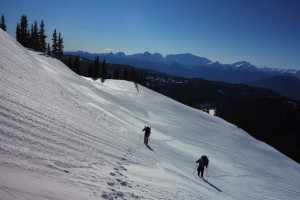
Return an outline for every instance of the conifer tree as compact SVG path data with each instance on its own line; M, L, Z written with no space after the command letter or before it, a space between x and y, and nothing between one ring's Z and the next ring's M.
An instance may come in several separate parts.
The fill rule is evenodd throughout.
M99 78L100 76L100 64L99 57L97 56L94 62L93 75L91 75L95 78Z
M40 50L40 46L39 37L38 31L37 22L35 21L34 25L31 26L30 44L29 47L30 47L38 51Z
M63 42L63 38L61 37L61 33L59 32L58 42L57 57L58 59L62 60L63 54L63 47L64 49Z
M138 83L139 81L139 76L138 72L135 73L134 82Z
M193 99L194 98L190 97L188 102L188 106L193 107L194 107L193 100Z
M145 76L144 76L143 72L141 72L139 78L138 83L144 86L145 86L146 82Z
M40 48L39 46L40 51L45 53L47 50L47 46L46 39L47 35L46 37L45 32L44 23L42 19L40 26L39 35Z
M101 77L104 79L106 79L108 74L106 64L105 57L102 63Z
M4 15L2 14L1 18L0 27L2 29L6 32L6 27Z
M30 29L28 33L29 37L28 36L28 41L27 41L29 49L30 48L32 48L33 44L32 46L33 41L32 43L32 37L33 33L32 35L33 31L33 24L32 24Z
M80 59L79 55L75 57L74 62L74 72L78 74L79 76L80 74Z
M74 71L73 66L73 61L71 55L68 56L67 65L70 69Z
M48 43L47 48L47 55L51 55L51 50L50 43Z
M51 50L52 56L53 56L57 58L58 56L58 43L56 29L55 29L53 33L52 42L52 52Z
M136 70L137 69L133 68L132 69L129 76L129 81L131 81L135 82L136 80Z
M19 43L20 39L20 26L17 22L16 33L16 39Z
M120 72L119 67L116 67L113 73L113 79L117 79L121 78L119 77L120 75L119 74Z
M20 40L19 39L20 44L21 44L26 47L29 47L29 38L28 21L26 15L22 15L21 20L20 27L19 31L20 30L19 36Z
M94 78L94 70L95 72L94 68L94 64L90 64L92 63L88 64L88 69L86 75L87 77L91 77Z
M153 90L157 92L160 92L160 86L158 82L156 82L154 86Z
M123 78L124 80L128 80L128 68L126 66L123 74Z
M143 80L142 85L145 86L146 86L147 82L146 79L146 75L143 75Z

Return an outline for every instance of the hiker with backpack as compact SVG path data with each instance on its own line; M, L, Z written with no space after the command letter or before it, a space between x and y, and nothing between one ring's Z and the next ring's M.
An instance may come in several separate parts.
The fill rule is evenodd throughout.
M144 144L148 145L148 140L151 133L151 127L145 126L143 130L141 131L145 131L144 138Z
M198 170L197 168L198 174L199 177L201 174L201 178L203 178L204 167L205 165L207 169L207 167L209 162L208 157L203 155L204 156L200 156L202 157L195 162L198 163L199 163Z

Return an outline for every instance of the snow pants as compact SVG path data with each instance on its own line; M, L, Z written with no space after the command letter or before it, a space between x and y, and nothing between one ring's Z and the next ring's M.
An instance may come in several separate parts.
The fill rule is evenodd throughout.
M197 169L198 173L198 176L202 175L201 176L201 178L203 178L204 166L203 168L199 168Z
M148 144L149 134L145 134L144 137L144 144Z

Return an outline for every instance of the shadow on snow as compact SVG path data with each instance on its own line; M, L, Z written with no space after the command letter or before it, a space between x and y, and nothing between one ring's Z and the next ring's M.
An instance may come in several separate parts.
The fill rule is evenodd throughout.
M203 178L202 178L204 181L205 182L217 190L217 191L222 192L221 190L212 184L207 180Z
M134 83L138 93L139 93L139 88L137 83Z
M148 144L145 144L145 145L149 150L154 151Z

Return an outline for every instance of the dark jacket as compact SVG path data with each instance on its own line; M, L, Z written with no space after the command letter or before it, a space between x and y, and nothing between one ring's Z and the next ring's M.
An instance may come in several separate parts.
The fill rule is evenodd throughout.
M151 133L150 129L151 131L150 127L146 126L148 127L146 127L142 130L145 131L145 135L149 136Z
M198 169L197 170L199 171L203 171L204 169L204 164L203 160L200 159L195 162L198 163L199 163Z

